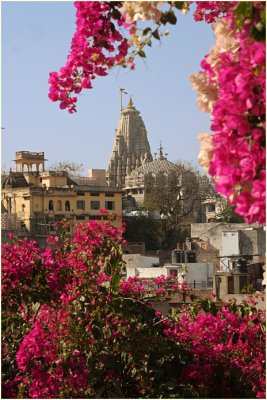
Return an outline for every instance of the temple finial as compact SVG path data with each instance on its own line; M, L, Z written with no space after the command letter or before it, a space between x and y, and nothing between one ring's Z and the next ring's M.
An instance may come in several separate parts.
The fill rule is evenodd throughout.
M131 96L128 103L128 107L132 107L133 105L132 97Z
M119 88L120 94L120 109L121 113L123 108L122 107L122 95L124 94L128 94L125 90L124 88Z
M159 149L159 152L157 156L157 159L161 160L165 160L167 158L165 157L164 157L162 144L160 140L160 145L158 151Z
M163 155L163 148L160 140L159 154L162 155Z

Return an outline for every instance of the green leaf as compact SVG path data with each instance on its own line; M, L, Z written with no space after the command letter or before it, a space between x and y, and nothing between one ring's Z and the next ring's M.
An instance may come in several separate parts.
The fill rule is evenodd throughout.
M211 314L214 316L216 316L218 311L217 307L215 302L211 302L210 309Z
M106 49L110 48L109 47L109 45L105 40L101 40L100 42L99 40L98 47L104 47Z
M160 40L160 36L158 30L159 29L157 29L153 31L152 34L152 35L155 39Z
M233 336L232 341L233 344L237 343L239 336L239 335L236 331Z
M260 12L260 17L261 21L265 24L266 18L266 9L261 9Z
M167 22L169 22L171 24L175 25L177 22L177 16L176 18L175 14L173 10L171 10L166 14Z
M255 40L260 42L264 42L266 37L266 35L265 28L260 30L256 27L252 27L251 30L251 35L253 38Z
M120 279L120 275L115 273L112 277L111 281L110 286L113 291L118 291L119 289Z
M115 19L119 20L121 18L121 14L118 9L114 8L112 11L112 17Z
M147 35L148 31L149 32L153 30L149 27L145 28L143 31L143 35Z
M145 52L143 50L139 50L141 51L137 51L139 52L137 53L140 57L145 58L146 56Z
M145 44L151 47L152 46L152 42L150 38L148 38L145 40Z
M207 312L208 312L210 307L209 308L209 303L208 299L203 299L201 302L201 306L204 311Z
M175 9L176 8L180 10L182 10L184 6L184 2L180 1L176 1L178 2L174 2Z
M253 6L251 2L240 2L237 8L235 13L237 17L244 18L250 17L252 14Z

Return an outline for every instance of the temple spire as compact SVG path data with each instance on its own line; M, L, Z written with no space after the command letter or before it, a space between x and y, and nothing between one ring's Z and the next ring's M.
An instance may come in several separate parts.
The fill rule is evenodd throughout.
M143 164L144 160L148 162L153 160L147 136L147 132L142 118L139 111L134 107L132 97L130 97L127 107L122 109L115 134L113 147L107 173L108 182L109 186L115 186L123 188L125 183L125 177L137 167ZM120 87L121 97L124 92L124 89Z

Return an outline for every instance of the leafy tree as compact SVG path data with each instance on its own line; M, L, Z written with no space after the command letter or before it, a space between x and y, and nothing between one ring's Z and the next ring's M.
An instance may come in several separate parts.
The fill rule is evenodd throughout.
M153 218L151 215L144 216L144 215L133 217L124 217L124 221L126 222L126 226L124 234L125 239L129 242L144 242L147 250L156 250L161 248L161 221Z
M222 222L233 223L242 223L245 221L244 220L241 215L236 214L235 211L234 207L231 207L226 201L223 203L221 203L221 210L220 212L216 214L216 220L218 220Z

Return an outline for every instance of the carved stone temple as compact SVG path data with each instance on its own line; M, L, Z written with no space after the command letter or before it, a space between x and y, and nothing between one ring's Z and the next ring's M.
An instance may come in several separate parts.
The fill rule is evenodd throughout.
M120 119L118 123L117 129L115 129L115 138L111 157L110 159L107 173L108 185L120 188L124 188L125 184L125 177L131 173L132 171L148 162L153 160L147 136L147 132L143 121L139 111L134 107L132 99L130 99L127 107L121 110Z

